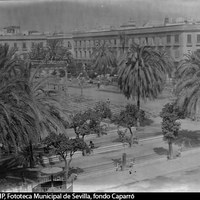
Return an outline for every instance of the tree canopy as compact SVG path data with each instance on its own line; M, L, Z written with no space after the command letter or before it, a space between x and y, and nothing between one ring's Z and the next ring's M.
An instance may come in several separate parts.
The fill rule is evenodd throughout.
M175 93L177 97L177 104L185 110L186 114L191 117L194 118L198 116L199 116L200 112L199 113L200 91L200 78L199 80L200 74L200 51L195 51L197 52L188 53L185 57L180 63L177 69L176 76L177 74L177 82L175 90Z
M104 75L108 73L111 73L112 69L117 67L117 63L116 58L112 49L106 42L104 42L95 48L92 54L92 56L94 69L98 74L102 74Z

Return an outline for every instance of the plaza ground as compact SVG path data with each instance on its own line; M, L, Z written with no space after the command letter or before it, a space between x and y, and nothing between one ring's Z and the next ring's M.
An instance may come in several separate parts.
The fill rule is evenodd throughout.
M198 169L200 161L199 155L200 151L198 147L190 149L186 149L183 153L181 158L175 159L171 161L167 160L168 145L162 140L161 125L160 127L161 120L159 114L164 104L165 104L171 100L168 98L162 98L162 96L154 101L142 102L142 107L147 111L149 116L152 121L152 124L143 128L137 133L140 141L138 145L134 145L134 148L124 147L121 143L117 141L118 136L116 131L112 131L105 135L98 137L95 135L90 135L85 138L86 142L93 141L98 148L94 150L94 154L83 157L80 152L74 156L71 165L74 169L78 168L84 171L78 175L78 179L74 183L74 191L81 192L110 191L121 191L121 192L136 191L199 191L198 187L200 176L200 172ZM102 91L94 87L92 88L85 88L83 92L83 97L80 97L80 88L75 88L69 87L68 90L70 94L69 97L78 101L67 101L68 109L72 111L84 110L95 105L95 103L101 100L105 101L109 98L111 103L110 106L113 112L119 112L128 103L133 103L133 100L127 100L122 94ZM116 164L122 157L123 152L127 154L127 165L133 157L136 159L136 164L137 172L136 176L130 176L128 169L123 172L120 171L116 172ZM181 129L185 131L191 131L191 135L195 133L198 137L198 130L200 130L199 122L197 122L188 119L184 120L181 120ZM65 164L62 162L55 165L61 167ZM178 147L175 144L174 151L176 152ZM74 133L68 131L69 135L73 136ZM80 99L85 99L84 101L80 101Z

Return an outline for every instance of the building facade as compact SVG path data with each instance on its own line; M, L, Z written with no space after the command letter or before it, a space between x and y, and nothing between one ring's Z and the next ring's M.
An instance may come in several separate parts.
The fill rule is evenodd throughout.
M19 32L20 28L17 26L10 26L12 27L7 27L2 30L0 36L0 44L5 45L3 44L7 44L11 47L14 47L17 51L18 54L23 54L21 55L28 53L35 44L40 44L40 45L45 47L48 41L48 40L57 39L62 39L64 44L72 53L72 55L74 51L73 48L73 44L72 35L70 34L51 34L53 35L48 34L40 33L36 31L23 31Z
M82 61L82 62L90 60L95 45L99 44L102 42L106 42L115 49L116 55L120 54L122 50L122 44L120 40L120 35L124 35L125 39L125 51L127 51L130 46L133 42L141 45L145 45L152 46L153 48L158 50L161 49L165 50L174 60L175 62L179 62L183 57L186 53L200 49L200 24L189 24L186 23L182 24L172 24L154 27L147 27L121 28L117 30L106 30L102 31L78 33L73 35L74 47L74 55L76 59Z
M71 34L54 34L54 35L38 33L34 35L34 32L27 32L27 34L21 33L19 32L20 28L17 26L8 27L3 29L3 34L0 34L0 44L5 44L6 42L9 46L17 48L17 49L20 54L27 53L33 47L35 43L39 43L45 46L48 40L57 39L62 39L64 43L72 53L74 58L77 62L84 63L90 62L93 51L97 45L99 45L104 42L109 44L114 50L116 57L120 55L122 51L122 44L120 36L121 34L125 39L125 46L124 51L127 51L130 46L132 42L142 45L142 44L151 46L156 49L163 49L173 58L175 62L179 62L183 57L186 53L200 49L200 23L193 23L184 22L171 24L166 22L162 25L158 26L149 26L137 27L133 24L129 25L124 25L116 29L112 28L105 30L98 30L83 32L75 32Z

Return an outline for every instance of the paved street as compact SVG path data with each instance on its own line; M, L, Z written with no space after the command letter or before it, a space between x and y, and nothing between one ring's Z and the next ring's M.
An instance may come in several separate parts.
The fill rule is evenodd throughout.
M97 191L112 192L125 192L148 191L153 191L150 189L154 189L154 191L185 191L189 190L193 188L193 191L199 191L198 185L200 176L199 170L198 169L200 161L199 152L200 154L200 149L195 149L187 152L183 152L182 156L183 157L168 161L165 156L161 158L157 159L153 159L148 162L141 163L135 166L135 170L137 171L136 176L128 174L128 171L118 172L114 171L104 174L100 176L75 181L74 190L78 192L93 192ZM193 187L188 187L189 185L187 181L188 179L193 183ZM163 183L159 186L159 180ZM193 182L192 177L196 177ZM170 183L174 184L169 187ZM180 181L173 182L178 179ZM180 176L184 174L184 177ZM152 184L151 186L148 184Z

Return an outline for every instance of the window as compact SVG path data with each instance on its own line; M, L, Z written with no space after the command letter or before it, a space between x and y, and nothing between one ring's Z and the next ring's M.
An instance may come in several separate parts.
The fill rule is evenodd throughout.
M171 35L167 35L167 43L171 43Z
M175 35L175 43L179 43L179 35Z
M17 48L17 43L14 43L14 48Z
M26 44L27 43L23 42L22 47L24 49L26 49Z
M80 58L82 58L82 52L80 50Z
M114 45L118 44L116 43L116 39L114 39Z
M175 58L179 58L180 54L179 49L175 49Z
M200 34L197 34L197 43L200 43Z
M191 43L192 41L191 34L188 34L187 37L187 43Z
M75 51L75 57L77 58L78 53L79 52Z
M85 59L87 55L86 51L85 50Z
M40 42L40 46L43 47L43 42Z
M33 41L32 44L32 49L34 47L35 43Z

